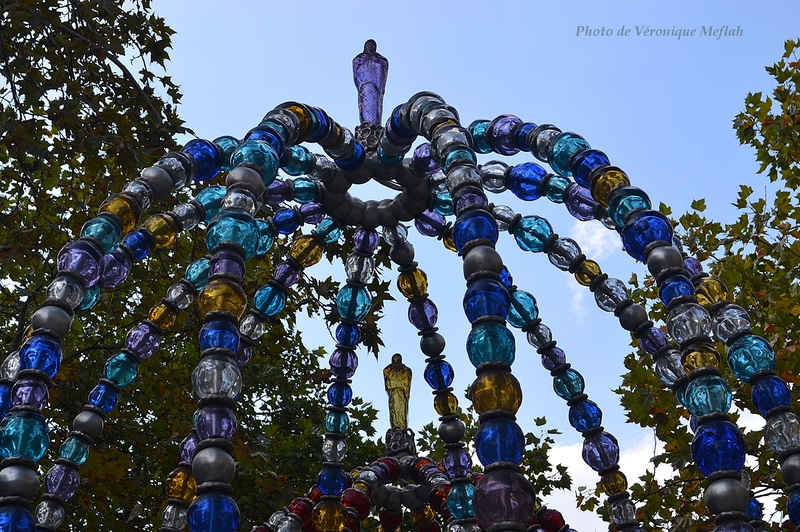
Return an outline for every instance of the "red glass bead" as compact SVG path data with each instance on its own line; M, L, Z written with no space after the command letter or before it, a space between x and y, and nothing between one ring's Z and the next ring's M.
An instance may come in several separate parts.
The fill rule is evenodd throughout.
M348 488L343 491L341 499L345 507L352 508L357 511L360 520L363 520L367 518L370 512L371 504L370 500L364 492L360 490L352 488Z
M398 511L397 513L390 513L385 509L380 511L379 515L379 519L380 523L384 530L391 531L395 530L399 526L403 519L402 511Z
M299 516L302 520L304 529L311 522L314 503L311 499L305 498L295 498L288 508L291 512Z
M389 473L386 483L392 483L396 482L399 478L401 471L400 465L397 459L390 457L383 457L377 461L387 466Z
M311 488L306 496L310 499L315 503L318 503L321 499L322 495L321 491L315 483Z
M471 478L471 482L473 486L476 486L481 479L482 479L484 475L480 473L475 473L477 474L473 474Z
M546 532L559 532L560 529L564 527L566 523L561 513L556 510L550 509L543 509L538 512L537 516L539 523Z
M347 518L345 523L345 527L353 532L358 532L361 528L361 521L359 518L359 513L353 508L347 508ZM368 509L367 513L368 515L369 511Z
M437 487L434 491L430 493L429 502L434 510L441 514L442 507L446 508L446 500L451 488L450 484L445 484Z
M426 466L435 464L430 458L422 457L417 459L412 466L411 476L414 481L418 483L422 483L424 481L424 477L422 473L422 469Z

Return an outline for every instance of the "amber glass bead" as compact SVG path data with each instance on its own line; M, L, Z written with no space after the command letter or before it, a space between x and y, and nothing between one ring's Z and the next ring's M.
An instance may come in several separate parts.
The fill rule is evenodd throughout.
M423 528L428 526L434 521L436 516L430 505L427 504L418 510L411 512L411 516L412 520L418 527Z
M434 407L437 413L441 416L456 414L458 407L458 401L456 396L449 392L445 394L436 394L434 401Z
M438 131L442 128L450 126L455 126L460 125L452 119L448 119L444 121L437 124L431 133L431 139L437 136Z
M343 143L343 135L341 127L338 123L334 122L331 125L331 129L329 133L325 138L317 143L322 147L328 149L335 148L339 146ZM324 142L327 140L329 142Z
M503 409L516 413L520 407L522 399L522 392L519 382L510 372L502 371L487 371L478 376L472 386L471 393L473 405L478 415L490 410Z
M139 209L134 200L128 196L123 194L119 194L106 200L99 208L99 212L107 212L116 215L120 220L123 234L127 233L133 229L138 221Z
M188 503L194 500L197 484L191 472L191 469L187 467L181 467L176 469L168 476L166 492L168 497L184 500Z
M688 373L696 369L703 367L709 367L718 368L719 364L719 354L714 346L710 344L701 343L692 345L685 349L682 354L682 359L684 370Z
M176 314L172 309L162 302L152 307L147 318L158 326L162 331L166 331L174 325L176 318Z
M591 185L591 194L596 201L604 206L608 207L608 197L611 191L619 186L625 186L630 184L629 178L621 169L614 167L609 167L604 171L595 179Z
M320 241L316 238L310 235L305 235L298 238L294 243L289 253L292 258L305 268L316 264L322 259L323 253L323 247Z
M202 317L208 313L215 310L220 310L230 312L240 318L245 310L247 299L245 292L238 284L230 280L224 279L214 279L205 285L201 291L197 299Z
M28 325L25 330L23 334L22 343L23 343L29 339L33 334L33 329L32 325Z
M408 299L419 298L427 293L428 287L427 276L424 271L417 269L403 272L398 276L397 284L399 291Z
M166 214L160 213L152 216L144 222L143 226L153 234L156 243L155 248L163 248L169 246L174 243L177 237L178 229L175 222L172 217Z
M361 481L354 481L352 487L355 489L361 490L369 496L371 495L371 491L369 487L365 482Z
M624 474L619 471L617 471L601 476L601 485L605 493L609 496L626 490L628 486L627 480Z
M347 517L346 510L342 503L336 500L321 500L315 507L312 514L312 522L317 531L322 532L341 532L344 528Z
M694 293L698 303L705 308L708 309L717 303L727 300L728 296L727 287L720 281L710 277L705 277L694 287Z
M593 280L602 273L602 271L596 262L587 259L582 262L575 271L575 277L578 283L584 286L589 286Z
M286 107L286 109L294 113L298 118L300 127L298 135L298 143L305 141L308 137L311 124L311 119L308 115L306 109L297 104L293 104Z
M442 238L442 241L446 249L452 252L459 252L453 240L452 228L447 230Z

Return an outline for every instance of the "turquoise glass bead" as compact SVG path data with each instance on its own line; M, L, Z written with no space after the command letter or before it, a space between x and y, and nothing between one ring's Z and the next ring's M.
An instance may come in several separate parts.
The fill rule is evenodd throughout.
M318 192L317 183L309 178L298 178L293 181L294 187L294 199L297 203L306 204L315 201L317 198Z
M590 149L589 143L580 136L574 133L565 132L559 135L552 143L548 154L548 162L556 174L567 176L572 176L572 170L569 163L572 156L579 150Z
M221 170L224 172L229 172L232 168L230 163L231 161L231 155L240 144L240 141L234 137L230 136L222 136L213 140L213 143L216 144L222 153L222 161Z
M344 320L355 322L362 320L366 316L371 304L371 298L366 288L348 284L341 288L337 296L336 304L340 317Z
M726 383L721 377L714 375L705 375L696 378L690 381L686 388L685 395L686 406L691 413L698 417L704 415L720 412L728 412L731 406L732 395L730 389Z
M258 256L266 254L274 243L274 232L271 225L267 222L261 219L255 219L256 223L259 229L259 235L257 247L255 252Z
M573 369L569 368L553 377L553 387L556 394L564 400L569 400L578 395L584 393L585 385L584 379L580 373Z
M254 307L266 316L275 316L283 310L286 302L286 294L276 285L272 284L268 284L257 291L254 298Z
M204 257L193 262L187 268L184 277L188 281L198 290L202 289L207 284L209 276L209 267L210 259Z
M206 235L206 241L209 252L213 253L216 247L223 243L233 243L242 247L248 260L254 256L259 243L260 235L259 227L254 218L244 212L230 211L224 211L211 222Z
M106 379L110 380L119 386L124 387L132 383L136 378L138 371L138 362L135 357L125 352L121 352L109 358L105 364L104 373Z
M471 149L465 148L460 149L455 149L448 152L441 164L442 170L446 173L454 166L462 164L468 164L477 165L477 159L475 154Z
M512 326L520 329L538 317L538 308L536 300L530 293L520 290L515 290L511 295L511 299L509 311L507 316L507 320Z
M546 196L551 202L559 204L564 203L566 190L572 181L568 177L557 175L550 175L544 190Z
M403 158L403 154L393 156L391 155L387 155L381 146L379 146L377 152L378 160L381 165L387 168L390 168L398 165L402 163Z
M286 174L293 176L298 176L306 174L312 170L314 166L314 158L307 148L299 145L290 146L290 153L291 157L289 162L281 168Z
M487 140L487 129L491 122L487 120L476 120L470 124L468 129L472 137L475 151L482 154L490 153L492 150Z
M473 485L468 482L458 482L453 484L446 501L447 507L454 518L459 519L474 517L473 501L474 489Z
M96 305L99 300L100 296L100 288L98 284L92 286L85 289L84 291L82 300L79 306L79 310L87 310L91 308Z
M611 191L608 198L608 209L609 215L614 222L616 226L621 227L625 226L625 220L630 213L640 210L649 210L651 207L651 202L648 195L642 190L636 187L630 186L620 186Z
M109 216L100 215L86 222L81 229L81 237L90 237L98 240L101 244L106 254L110 253L116 249L121 242L121 227Z
M755 373L765 370L773 370L776 368L774 351L768 342L763 338L759 336L748 334L737 339L730 347L727 354L728 362L731 369L737 377L743 381L748 382Z
M64 441L59 450L59 457L70 460L80 466L88 460L89 452L89 444L81 438L71 436Z
M50 444L49 431L47 424L43 416L37 413L26 411L15 411L8 414L0 426L0 458L21 457L38 462L43 456Z
M445 192L434 195L433 210L437 213L443 216L449 216L454 214L454 210L453 201L452 197L449 192Z
M197 194L195 199L203 206L205 213L204 222L210 222L219 212L222 200L226 194L226 188L221 186L216 185L214 186L210 186L202 190Z
M341 237L343 233L342 227L333 219L328 216L318 223L314 231L322 240L326 244L330 244L338 241Z
M504 362L512 365L515 359L515 342L513 334L500 322L484 322L473 327L467 339L467 352L470 360L476 368L481 364L487 362Z
M264 184L268 185L274 180L277 175L279 160L278 155L273 147L266 142L259 140L248 139L235 149L231 156L231 167L234 168L246 162L252 163L260 167L262 171Z
M542 252L547 241L553 233L550 223L545 219L536 215L526 216L521 218L514 228L513 234L519 247L525 251L538 252Z
M346 412L330 411L326 416L325 421L326 431L338 433L346 433L349 427L349 418Z

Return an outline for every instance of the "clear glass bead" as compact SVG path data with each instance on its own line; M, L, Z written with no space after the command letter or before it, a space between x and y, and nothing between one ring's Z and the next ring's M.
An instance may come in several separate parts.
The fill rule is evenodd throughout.
M352 155L353 146L355 139L352 133L349 129L343 127L341 128L343 141L340 146L334 149L325 149L326 153L335 159L340 159Z
M711 329L711 317L705 309L696 303L685 303L676 307L669 312L667 320L667 330L669 335L679 344L697 336L709 336Z
M439 170L433 174L429 178L429 180L432 192L439 194L443 193L448 192L447 185L447 180L446 176L443 171Z
M552 142L561 134L561 130L555 127L543 130L538 133L535 138L535 145L529 146L534 153L535 156L541 160L546 161L549 153Z
M16 380L20 367L20 359L19 352L17 349L7 356L0 367L0 379L7 379L12 381Z
M315 163L312 169L308 172L307 176L317 179L321 179L327 177L334 167L334 163L328 158L322 155L315 155Z
M741 477L740 482L742 485L747 491L751 490L752 486L752 479L750 475L747 471L743 470L741 472Z
M182 230L187 231L194 229L202 220L199 210L196 206L190 203L180 203L174 208L171 213L181 224Z
M618 279L614 278L607 278L598 285L594 292L595 300L599 308L607 312L613 312L621 302L628 298L629 296L625 283Z
M544 345L552 340L552 332L547 326L542 323L539 323L527 332L527 340L532 347L540 348Z
M800 448L800 419L794 412L783 412L769 418L765 427L764 436L767 443L775 453L780 453L792 449Z
M492 212L497 222L498 229L501 231L506 231L517 214L510 207L503 205L497 205L493 207Z
M188 179L185 168L178 158L171 156L168 154L160 159L154 166L161 167L168 171L173 179L173 187L176 189L183 187L186 183Z
M345 267L346 276L350 280L367 284L373 280L375 271L375 261L373 257L365 256L355 253L351 253L346 262Z
M137 179L128 183L123 187L122 192L132 197L140 204L143 212L148 209L152 203L154 198L154 193L148 184L141 180Z
M68 276L57 276L47 288L47 295L48 299L55 299L63 301L70 305L72 308L76 308L83 301L83 289L79 282Z
M220 210L236 210L248 213L252 216L254 216L257 210L257 204L253 194L248 191L241 188L235 188L233 189L229 189L221 202Z
M482 180L477 168L471 165L460 165L450 169L447 173L447 185L448 189L451 193L463 185L474 185L480 187L482 184Z
M162 514L162 526L168 527L172 527L176 529L183 530L187 525L187 508L173 504L168 504L165 508Z
M287 519L287 512L284 510L280 510L276 512L268 519L267 524L270 529L274 531L278 528L285 519Z
M612 519L615 524L620 524L630 522L635 520L636 509L633 503L630 499L627 498L619 501L616 501L610 505L610 511Z
M301 518L293 513L287 514L285 519L281 520L277 528L273 528L273 532L302 532L303 527Z
M195 394L199 399L212 394L222 394L234 399L241 393L242 379L240 371L234 360L225 357L207 356L200 360L192 374L192 383Z
M481 166L479 170L484 189L490 192L496 193L500 193L506 190L505 179L505 175L508 168L507 164L500 161L490 161Z
M323 455L326 461L337 462L342 462L347 455L347 451L348 449L346 440L338 438L327 438L327 436L323 442L322 449Z
M736 336L750 329L751 322L748 314L744 308L734 304L728 304L713 314L713 331L716 338L725 343Z
M452 150L464 147L471 147L469 132L464 128L460 126L454 126L448 127L446 126L439 129L436 137L432 140L431 147L431 151L434 156L439 158L441 163L442 157Z
M65 513L63 506L54 500L50 499L45 499L37 505L34 511L35 519L38 526L46 527L55 529L64 521Z
M387 243L391 245L400 244L406 241L408 232L407 228L403 224L399 224L393 227L384 227L382 233L384 239Z
M547 253L549 261L560 270L564 271L568 271L572 263L581 253L581 248L575 241L569 238L558 238L551 246Z
M252 314L249 314L241 321L239 330L240 334L254 341L258 340L266 331L266 323L256 316Z
M662 382L668 386L672 386L678 379L686 375L685 371L681 362L681 355L679 351L672 349L665 354L657 358L655 362L655 374Z
M175 304L179 309L184 310L190 306L194 299L194 290L185 284L180 282L174 284L169 287L166 293L166 299Z

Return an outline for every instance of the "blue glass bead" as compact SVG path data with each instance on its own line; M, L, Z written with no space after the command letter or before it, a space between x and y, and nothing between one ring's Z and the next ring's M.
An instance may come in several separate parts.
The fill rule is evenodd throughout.
M508 291L513 285L513 279L507 267L504 265L499 275L500 281Z
M352 390L349 384L340 382L334 382L329 387L327 391L327 399L330 405L340 407L346 407L352 400Z
M511 167L506 174L506 186L514 195L523 200L528 201L532 201L539 198L543 195L542 184L543 179L547 173L544 168L535 163L529 162Z
M598 166L611 164L608 158L602 151L591 149L587 149L575 155L570 165L572 172L572 177L581 185L585 187L590 187L589 176L592 170Z
M222 158L221 171L225 172L229 172L232 168L230 164L232 152L240 145L240 141L234 137L230 136L222 136L213 140L214 144L216 144L222 154Z
M629 217L621 233L624 246L627 253L638 261L645 262L644 251L648 244L657 241L672 242L673 230L671 225L665 216L655 211L645 210L636 212Z
M466 148L461 148L459 149L454 149L448 152L441 165L442 167L442 171L446 173L453 167L462 164L468 164L477 165L477 158L473 150Z
M99 301L100 295L100 288L97 284L92 286L85 289L83 295L81 303L79 306L79 310L87 310L91 308Z
M233 243L242 247L245 253L245 258L248 260L254 256L259 243L260 233L259 227L252 216L243 212L233 211L223 211L210 224L206 233L206 242L209 252L213 253L217 246L224 243Z
M203 207L205 212L204 222L210 222L219 212L222 200L226 194L226 188L221 186L216 185L207 187L199 192L195 198Z
M529 133L537 127L537 125L532 123L524 123L516 130L516 134L511 137L512 143L521 150L524 151L529 152L530 148L527 144L527 137Z
M608 211L611 218L618 227L624 227L626 218L629 214L638 210L649 210L651 207L651 202L648 195L642 190L636 187L630 186L621 186L612 190L608 197Z
M299 145L294 145L289 148L291 158L288 164L282 167L283 171L292 176L298 176L306 174L314 168L314 158L307 148Z
M362 144L356 141L354 144L354 149L353 153L350 157L343 159L335 159L334 162L342 169L348 171L356 170L364 164L366 157L366 153Z
M521 218L514 228L513 234L518 245L523 251L542 252L547 241L553 233L550 223L545 219L535 215L530 215Z
M60 367L62 356L62 350L60 344L53 338L46 336L32 336L23 344L19 352L20 362L20 370L29 369L35 369L43 371L51 378L55 377Z
M188 142L181 151L192 156L196 162L197 170L194 176L194 180L199 181L207 181L214 178L220 171L223 163L222 156L222 150L215 144L207 140L201 139L195 139Z
M5 382L0 384L0 418L5 417L12 405L11 396L12 383Z
M700 416L717 412L726 412L730 409L732 397L730 389L721 377L714 375L706 375L694 379L690 381L686 388L685 396L687 407L691 413L699 417Z
M203 324L200 332L199 339L200 346L202 350L213 348L224 348L236 353L239 342L239 332L236 324L227 320L218 319L209 321Z
M473 485L468 482L457 482L452 484L451 489L447 496L446 503L448 509L454 518L459 519L474 517L473 501L474 489Z
M481 364L487 362L503 362L513 364L515 357L515 341L512 333L502 323L494 322L484 322L473 327L467 339L467 351L470 361L476 368Z
M371 303L371 298L366 288L348 284L341 289L337 295L336 304L340 317L344 320L355 322L362 320L366 315L369 310Z
M218 491L213 491L198 495L188 508L187 516L188 528L190 532L237 532L240 522L240 512L233 498Z
M97 407L107 413L112 411L116 406L118 397L116 391L105 383L98 383L90 393L88 400L89 404Z
M80 466L87 461L89 453L89 444L81 438L70 436L64 441L59 450L59 457L69 460Z
M4 459L12 457L22 457L38 462L43 456L50 444L48 425L43 416L37 413L26 411L14 411L9 413L0 426L0 458Z
M276 226L280 234L293 234L303 223L301 214L292 208L284 208L279 210L273 217L273 222Z
M743 437L737 426L728 421L715 420L699 426L696 431L691 446L692 455L696 465L703 474L707 476L716 471L729 469L737 471L741 471L745 461L746 445Z
M257 291L254 297L254 307L267 316L275 316L281 312L285 306L286 300L286 293L275 284L268 284Z
M674 275L665 280L659 288L659 297L665 306L668 306L671 301L677 297L694 295L694 288L692 282L686 276L680 275Z
M343 233L342 227L334 219L327 217L318 223L314 231L322 240L326 244L330 244L338 241L341 237Z
M309 130L307 141L316 143L323 138L327 134L328 120L324 112L317 108L312 107L309 116L311 123Z
M432 389L437 390L443 389L449 387L452 383L454 379L454 370L450 364L444 360L438 360L428 364L424 373L424 378L426 382Z
M589 143L580 136L574 133L564 132L559 135L550 145L550 149L548 155L548 163L556 174L568 176L572 176L572 171L569 164L572 156L578 151L591 148Z
M499 234L497 224L492 214L482 209L472 209L459 216L453 227L453 241L459 252L463 253L464 247L467 243L477 239L487 239L496 244Z
M578 431L582 433L601 424L602 420L602 411L595 402L585 399L571 406L570 407L568 416L570 425Z
M746 512L750 520L761 520L763 516L763 511L761 506L757 499L753 496L751 496Z
M8 505L0 507L0 529L4 532L35 532L36 528L36 523L30 511L18 505Z
M207 284L209 275L209 267L210 259L205 257L195 261L188 266L185 273L184 278L188 281L198 290Z
M775 369L775 355L773 350L769 343L763 338L759 336L749 334L739 338L730 346L727 354L728 360L728 365L736 376L743 381L748 382L756 372Z
M551 175L546 184L544 191L545 195L551 202L559 204L564 203L566 195L566 189L572 182L569 178L557 175Z
M298 178L294 180L294 201L303 204L311 203L317 199L318 192L317 183L309 178Z
M134 260L140 260L147 257L154 244L150 238L143 231L137 231L127 235L123 240L123 244L130 250L133 256Z
M605 468L618 464L619 458L619 446L616 438L612 435L605 432L592 435L586 438L583 445L582 454L585 463L598 472Z
M258 126L250 130L245 136L244 140L261 141L267 143L282 160L286 152L284 142L286 135L282 124L271 120L263 122Z
M437 213L443 216L449 216L454 214L454 206L452 197L449 192L445 192L434 195L433 210Z
M335 337L338 344L349 346L353 346L357 345L360 339L360 332L358 326L352 323L342 323L337 326L335 333Z
M331 411L326 415L325 422L326 430L329 432L342 433L346 433L349 427L349 418L346 412Z
M583 393L585 388L585 383L584 379L580 373L570 368L561 372L553 378L553 387L556 394L564 400L569 400L578 395Z
M525 444L525 437L520 427L512 419L503 417L496 417L485 421L480 426L475 436L475 447L478 458L484 466L499 461L510 462L516 464L521 463Z
M752 401L761 414L766 417L767 412L776 407L789 405L791 401L791 393L785 381L777 376L771 375L767 375L756 380L752 385Z
M500 282L490 279L479 279L469 285L465 294L463 301L464 312L471 323L480 318L486 316L498 316L501 318L505 318L509 310L510 298L507 290Z
M110 216L100 215L86 222L81 229L81 237L90 237L98 240L101 244L105 253L110 253L118 247L121 241L121 228Z
M266 254L274 243L274 234L272 226L267 222L261 219L255 219L256 223L259 229L259 236L256 251L256 255L258 256Z
M487 141L487 129L490 123L488 120L475 120L469 125L468 129L473 139L474 148L477 153L486 154L491 152L492 150Z
M121 352L108 359L104 367L104 377L121 387L125 387L133 382L137 376L139 363L135 357L125 352Z
M231 166L235 168L243 163L247 162L257 165L261 170L263 174L263 181L265 185L269 185L276 178L279 165L279 158L278 154L270 144L261 140L255 140L249 139L242 143L233 153L231 157Z
M792 491L787 498L786 507L791 521L795 526L800 525L800 491Z
M347 474L339 467L326 466L319 473L317 480L317 485L323 495L341 495L347 485Z
M538 308L536 300L530 293L520 290L516 290L511 293L510 307L507 316L507 320L512 326L520 329L538 317Z

